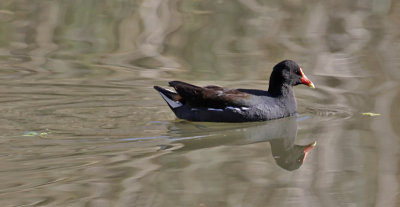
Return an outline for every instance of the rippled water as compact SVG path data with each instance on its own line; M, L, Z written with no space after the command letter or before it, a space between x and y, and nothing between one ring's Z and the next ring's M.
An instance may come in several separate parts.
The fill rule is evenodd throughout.
M0 185L0 206L308 206L399 206L400 118L400 0L325 1L321 2L301 0L269 1L240 0L236 1L181 1L177 0L115 1L46 1L11 0L0 2ZM295 90L301 116L260 123L197 123L177 120L152 85L166 86L168 81L178 79L200 85L215 84L230 87L266 89L269 75L274 64L283 59L293 59L301 65L307 75L316 85L315 91L300 85ZM315 141L317 145L305 156L303 150ZM364 112L377 113L381 116L365 116Z

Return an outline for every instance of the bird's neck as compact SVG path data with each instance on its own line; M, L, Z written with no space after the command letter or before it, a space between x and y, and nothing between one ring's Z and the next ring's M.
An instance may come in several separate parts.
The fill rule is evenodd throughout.
M293 96L293 91L292 86L291 86L287 84L272 84L270 83L268 91L271 96L276 97L280 97Z

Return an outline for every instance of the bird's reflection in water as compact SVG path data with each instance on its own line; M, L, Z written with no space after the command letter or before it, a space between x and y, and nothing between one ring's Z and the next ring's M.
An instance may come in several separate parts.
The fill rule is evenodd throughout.
M174 142L178 142L183 144L183 148L176 149L180 151L194 150L203 148L207 148L224 145L243 145L261 142L270 142L272 155L277 165L284 169L291 171L298 169L305 161L308 153L316 146L316 141L305 145L298 145L294 143L297 135L297 117L290 117L288 118L280 119L261 123L231 124L209 123L196 123L183 121L181 122L177 122L170 126L170 132L188 135L189 134L194 135L192 136L180 138L173 138ZM202 135L206 134L206 136L198 136L200 130Z

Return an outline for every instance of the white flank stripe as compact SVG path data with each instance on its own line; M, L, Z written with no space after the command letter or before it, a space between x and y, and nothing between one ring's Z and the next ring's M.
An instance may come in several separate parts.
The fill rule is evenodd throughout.
M209 108L208 109L208 110L213 111L223 111L223 109Z
M239 112L242 110L239 108L234 107L230 106L227 106L226 109L230 109L230 110Z
M181 107L183 105L182 103L178 101L174 101L169 98L163 94L164 93L159 92L164 99L165 100L166 100L169 105L173 108Z

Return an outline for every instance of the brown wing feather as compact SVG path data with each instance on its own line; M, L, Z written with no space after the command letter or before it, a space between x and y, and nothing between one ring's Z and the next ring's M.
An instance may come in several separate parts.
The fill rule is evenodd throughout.
M245 106L246 99L249 98L250 94L233 89L225 89L221 87L217 86L211 86L201 87L178 81L173 81L168 83L172 86L185 102L193 106L198 107L204 107L223 108L227 106Z
M225 89L219 86L211 85L207 86L206 86L203 88L210 89L220 91L226 90Z

